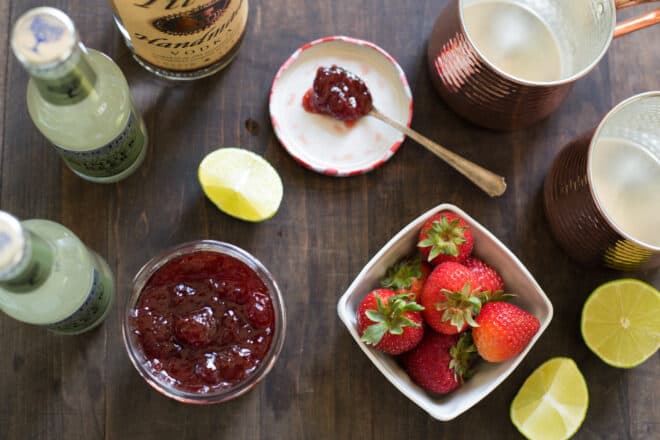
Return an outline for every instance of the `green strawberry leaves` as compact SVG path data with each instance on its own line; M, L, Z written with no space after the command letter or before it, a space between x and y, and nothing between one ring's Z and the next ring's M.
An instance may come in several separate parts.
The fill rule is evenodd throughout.
M418 246L423 248L427 247L431 247L427 261L431 261L439 255L450 255L455 257L459 255L459 246L466 242L464 235L467 226L459 226L460 219L456 218L450 221L448 221L446 216L443 216L438 220L433 221L431 227L425 230L427 237L419 242Z
M380 323L372 325L366 328L361 338L362 341L368 344L376 345L383 337L388 330L388 326L384 323L380 322Z
M457 382L462 382L473 375L475 371L470 367L477 356L477 349L473 342L471 332L464 332L458 340L457 344L450 349L451 360L449 366L454 372L454 377Z
M478 326L474 318L480 311L483 304L487 297L486 292L481 293L479 289L471 290L470 282L466 282L461 291L457 292L453 292L443 288L442 290L447 300L435 304L436 310L443 311L442 321L448 322L461 332L466 322L469 326L474 327Z
M406 327L420 327L420 325L403 315L407 312L418 312L424 310L424 307L410 300L411 294L406 293L390 297L385 305L380 296L374 293L377 305L377 310L372 309L365 312L366 316L375 323L367 327L362 335L361 340L366 343L372 345L377 345L388 331L394 335L401 335Z
M421 262L421 257L402 260L389 268L386 274L386 277L381 280L381 285L386 288L389 288L394 290L411 288L414 279L422 279Z
M480 312L483 305L487 302L505 300L515 295L507 294L502 291L497 291L493 293L486 291L481 291L480 287L471 291L470 282L466 282L460 292L453 292L446 289L441 289L445 296L446 300L436 303L435 307L437 311L443 311L441 321L448 322L455 327L460 332L466 322L469 327L478 327L479 325L474 319Z

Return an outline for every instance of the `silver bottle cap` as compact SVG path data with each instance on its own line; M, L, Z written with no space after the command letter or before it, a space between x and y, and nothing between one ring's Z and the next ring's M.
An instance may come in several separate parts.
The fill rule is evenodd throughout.
M74 23L63 11L50 7L39 7L30 10L23 14L15 23L11 37L11 46L14 53L21 63L32 72L46 71L58 66L70 58L79 42L79 38Z
M14 270L22 261L25 254L26 246L26 239L24 231L18 219L4 211L0 211L0 280Z

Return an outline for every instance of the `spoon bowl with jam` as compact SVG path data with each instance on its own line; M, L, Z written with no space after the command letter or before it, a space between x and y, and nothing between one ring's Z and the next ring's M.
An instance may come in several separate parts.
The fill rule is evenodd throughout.
M329 67L319 67L313 82L313 86L304 95L302 104L306 111L327 115L335 119L351 125L364 116L373 116L393 128L407 135L458 171L491 196L498 196L503 194L506 188L505 179L476 164L463 158L406 126L387 116L374 107L372 97L368 87L360 77L336 64Z

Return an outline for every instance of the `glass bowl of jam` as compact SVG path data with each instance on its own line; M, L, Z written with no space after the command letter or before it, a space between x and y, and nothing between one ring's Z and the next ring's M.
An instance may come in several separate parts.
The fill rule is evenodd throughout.
M147 262L134 277L132 294L127 304L123 321L123 337L129 357L141 376L155 389L166 396L185 403L202 404L218 403L235 398L249 391L264 378L276 362L283 345L285 333L285 310L280 291L271 274L258 260L244 250L227 243L207 240L183 244L171 249Z

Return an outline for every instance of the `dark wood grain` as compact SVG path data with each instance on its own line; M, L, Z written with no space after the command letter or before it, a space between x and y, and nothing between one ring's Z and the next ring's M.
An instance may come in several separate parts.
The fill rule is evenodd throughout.
M10 5L8 1L0 2L0 27L5 30L2 34L4 39L8 39L9 31ZM9 55L8 50L3 50L0 54L0 85L3 98L7 93L7 83L6 79L7 75L7 59ZM0 98L0 116L4 118L1 125L0 123L0 139L4 139L4 128L6 124L4 120L5 110L5 100ZM2 155L0 155L0 168L2 164ZM0 178L0 192L2 187L2 181Z
M660 439L660 356L656 355L635 370L618 370L605 365L586 348L579 334L579 314L586 295L602 282L623 276L633 276L660 287L659 272L621 274L604 269L586 270L572 263L553 241L542 208L541 187L553 158L568 141L595 125L614 104L636 93L660 88L660 26L617 39L602 62L575 86L557 113L535 127L512 133L496 133L470 125L453 114L432 89L425 61L426 38L444 1L421 0L413 2L377 0L342 2L293 0L251 1L248 31L237 59L222 73L179 87L156 79L134 63L112 22L109 5L102 0L57 0L46 3L65 9L75 20L85 44L110 54L125 72L150 134L150 155L135 175L115 185L94 185L72 175L33 126L24 107L27 75L8 51L8 27L23 12L44 2L33 0L0 0L0 22L5 50L0 52L1 208L24 218L42 217L64 223L108 260L118 280L118 301L103 327L81 337L59 337L0 315L0 439L284 439L518 438L507 413L511 400L528 374L550 356L572 356L586 376L590 391L590 406L586 421L575 439ZM336 316L336 301L369 258L404 224L442 201L457 204L489 228L524 262L554 303L555 319L534 349L505 382L469 412L446 424L433 420L386 381L355 344ZM153 255L177 243L205 238L229 241L250 251L273 272L283 291L289 317L288 336L280 359L266 380L249 394L226 404L203 407L181 405L154 392L138 375L125 354L120 332L121 315L134 273ZM509 189L503 197L492 200L420 146L408 141L387 164L363 176L333 179L302 168L279 146L269 122L267 99L272 79L280 64L300 45L319 36L345 34L373 41L391 53L405 69L415 97L414 129L507 178ZM204 197L195 177L200 158L219 146L240 146L264 155L282 175L286 192L279 214L262 224L248 224L223 215Z

